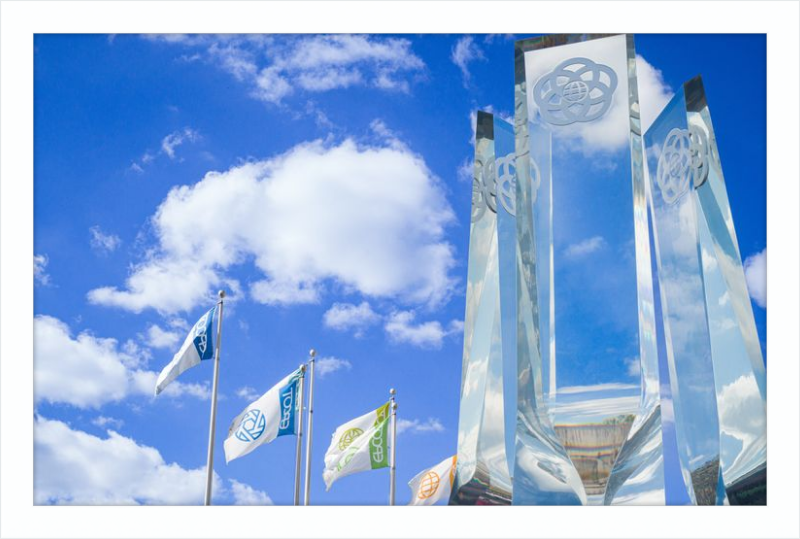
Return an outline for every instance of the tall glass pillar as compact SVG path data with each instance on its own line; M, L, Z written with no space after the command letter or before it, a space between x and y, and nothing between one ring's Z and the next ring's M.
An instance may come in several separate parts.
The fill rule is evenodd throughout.
M765 369L747 288L712 123L701 78L697 77L685 83L645 134L650 192L667 349L681 467L691 499L698 504L766 504L766 390Z
M515 222L516 186L513 126L481 110L477 116L467 288L457 462L455 478L450 503L456 505L510 504L512 495L511 469L513 471L516 404L516 309L515 276L516 227Z
M514 481L514 504L619 503L664 504L663 461L655 322L634 44L631 35L557 35L518 41L515 48L515 123L518 178L517 200L518 260L518 350L519 370L517 442Z

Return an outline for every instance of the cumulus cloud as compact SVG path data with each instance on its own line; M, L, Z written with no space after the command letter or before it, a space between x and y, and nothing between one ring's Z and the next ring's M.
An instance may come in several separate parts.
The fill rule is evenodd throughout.
M385 91L408 92L410 88L409 81L424 73L425 63L411 51L411 41L401 38L361 35L325 35L277 36L231 35L178 36L161 34L145 36L146 39L196 51L191 58L199 57L227 72L248 88L251 96L261 101L277 104L294 95L324 92L357 86L374 88Z
M417 434L419 433L442 432L445 430L443 425L439 419L435 418L429 418L425 421L421 421L418 419L411 420L403 418L399 418L397 421L397 433L400 434L406 432Z
M767 283L766 278L766 248L760 252L746 258L744 265L744 269L747 286L751 297L756 304L762 308L766 308L767 295L766 292Z
M150 307L165 315L188 310L210 299L213 289L227 280L224 273L233 266L252 261L264 278L251 284L251 298L268 305L317 302L329 284L336 284L369 297L397 299L404 303L438 305L450 295L456 281L449 273L455 263L452 245L444 239L445 228L456 220L440 183L419 156L397 145L360 146L349 138L336 146L319 141L304 143L275 158L241 165L224 172L210 172L198 183L173 188L151 219L159 244L132 272L122 289L108 286L89 291L89 302L139 312Z
M463 81L465 87L469 85L470 77L469 64L475 61L486 60L483 52L475 41L473 36L464 36L458 40L451 50L451 59L456 66L458 66L462 73Z
M353 367L349 360L333 357L323 357L315 360L315 374L319 375L321 379L332 373L343 369L348 371Z
M646 132L666 105L674 95L672 89L664 80L662 72L656 68L640 55L636 55L637 80L642 128L642 133Z
M257 490L250 486L235 480L231 478L230 483L231 492L233 499L233 503L236 505L274 505L271 499L265 492Z
M102 428L110 427L118 430L121 429L124 424L123 420L115 418L103 416L102 415L95 418L91 421L93 425Z
M407 343L422 348L431 348L436 349L440 348L445 337L463 331L463 322L454 320L447 329L438 321L431 321L415 324L416 313L412 311L398 311L389 315L385 324L384 328L391 341L397 343Z
M181 341L182 335L176 331L172 331L166 330L155 324L151 324L147 330L146 337L147 345L153 348L159 348L177 351L176 347Z
M49 262L49 258L44 254L39 255L34 255L34 282L39 285L44 286L48 286L51 282L50 275L45 271Z
M92 249L101 254L107 254L116 250L122 243L120 238L113 234L107 234L102 231L99 226L94 226L90 228L91 237L90 242Z
M604 248L607 244L605 240L602 236L595 236L570 245L565 250L565 256L573 259L582 257L596 252Z
M102 438L72 428L65 423L37 416L34 425L34 500L37 505L53 504L97 505L197 505L202 504L206 478L205 467L186 469L175 463L167 463L157 449L140 444L111 430ZM213 483L214 501L240 503L269 503L268 495L238 481L231 480L231 490L226 489L221 478L214 472Z
M36 402L65 403L81 408L97 408L109 402L116 402L132 395L153 396L157 373L141 368L147 357L132 341L120 346L116 339L95 337L86 331L73 338L68 326L57 318L41 315L34 318L34 394ZM173 397L186 395L207 400L209 393L207 385L173 382L164 393Z
M251 402L256 400L263 395L258 393L255 389L249 386L244 386L236 390L236 395L241 398L247 401Z
M381 318L371 307L369 303L365 301L358 305L347 303L334 303L332 307L323 315L323 326L340 331L345 331L354 330L356 337L363 336L364 331L370 326L379 322Z

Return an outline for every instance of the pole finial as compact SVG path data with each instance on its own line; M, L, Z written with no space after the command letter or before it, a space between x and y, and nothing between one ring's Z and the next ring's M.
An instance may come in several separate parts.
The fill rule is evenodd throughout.
M391 388L390 391L390 395L392 396L396 395L396 390L393 388Z
M219 290L218 295L220 299L222 299L226 297L226 294L224 290Z
M312 359L313 358L316 356L316 350L312 348L311 350L310 348L309 355Z

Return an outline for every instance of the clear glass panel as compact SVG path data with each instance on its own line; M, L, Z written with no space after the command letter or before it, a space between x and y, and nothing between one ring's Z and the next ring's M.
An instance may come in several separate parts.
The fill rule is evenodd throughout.
M724 502L724 491L720 491L720 439L710 331L707 317L703 273L704 258L699 244L701 228L693 185L707 172L707 165L700 162L687 122L685 94L682 90L670 102L645 135L650 202L652 208L659 286L661 291L665 338L670 375L678 450L683 476L693 502L700 505L710 505Z
M633 41L631 36L560 35L521 41L516 46L516 118L518 166L519 310L518 358L520 362L518 440L514 499L520 503L565 503L543 489L547 479L534 469L535 461L521 456L537 444L545 444L553 454L568 453L571 458L562 468L577 469L591 503L664 503L657 360L650 266ZM606 497L606 486L616 462L612 492ZM573 500L584 501L583 488L572 489ZM520 490L520 474L532 483L526 490ZM556 356L558 360L558 389L556 385Z
M698 209L699 238L705 289L706 310L709 324L720 430L721 469L726 492L731 504L766 504L766 389L765 368L743 270L711 119L701 79L697 78L684 84L689 130L698 134L692 139L704 147L700 163L706 162L707 172L698 179L699 187L693 191Z
M510 471L513 462L514 430L506 425L512 424L515 413L516 329L515 265L516 233L514 213L515 198L514 147L512 126L484 112L478 112L468 270L461 397L459 420L458 454L456 474L450 504L507 504L511 502L512 487ZM510 401L510 412L506 410Z

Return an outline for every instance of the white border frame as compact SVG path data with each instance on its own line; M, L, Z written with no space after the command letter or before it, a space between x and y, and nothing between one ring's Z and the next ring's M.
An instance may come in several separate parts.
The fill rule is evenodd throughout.
M245 537L377 537L522 537L531 535L553 537L710 537L800 537L800 466L800 405L799 286L800 266L798 202L800 198L798 116L800 49L800 5L797 1L677 2L393 2L195 2L3 1L0 7L0 156L0 286L2 290L0 356L0 531L2 537ZM731 508L611 508L527 507L496 508L284 507L33 507L33 454L32 377L33 113L33 33L254 32L484 33L489 31L562 33L579 30L655 33L768 33L768 237L770 241L769 288L769 391L773 404L769 409L769 490L767 507Z

